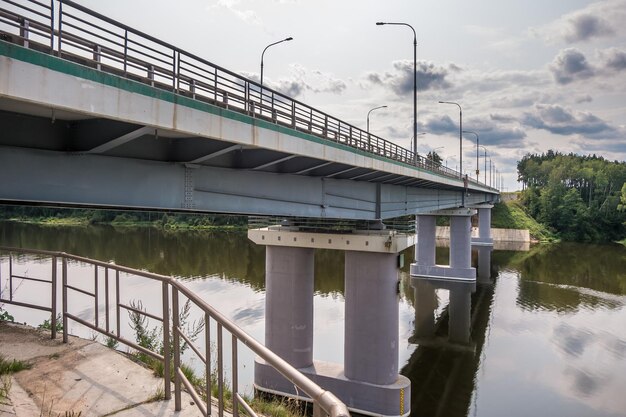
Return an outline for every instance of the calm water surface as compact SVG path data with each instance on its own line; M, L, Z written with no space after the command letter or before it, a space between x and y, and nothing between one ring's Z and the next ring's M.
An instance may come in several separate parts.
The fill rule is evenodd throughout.
M467 343L451 343L448 337L448 290L437 289L435 298L428 303L434 311L435 323L431 336L426 336L416 328L415 295L408 272L408 264L414 259L410 249L405 254L406 267L402 270L399 301L400 321L400 371L412 380L412 416L626 416L626 248L613 245L559 244L533 247L530 252L494 251L492 255L490 284L480 285L472 296L471 337ZM249 242L244 234L165 232L149 229L116 229L108 227L56 228L0 223L0 245L63 251L180 278L195 291L262 342L264 334L264 249ZM316 251L315 268L315 333L314 356L319 360L343 362L343 257L341 252ZM46 318L13 306L4 305L18 320L38 324ZM252 354L242 354L241 380L251 390ZM48 267L26 258L19 267L27 274L45 273ZM144 286L127 283L128 299L152 291ZM448 249L437 248L438 263L447 263ZM77 306L86 301L71 300Z

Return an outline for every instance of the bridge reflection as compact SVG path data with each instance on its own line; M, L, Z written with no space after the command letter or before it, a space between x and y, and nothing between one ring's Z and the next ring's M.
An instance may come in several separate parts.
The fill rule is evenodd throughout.
M419 345L400 372L411 379L411 416L466 416L472 401L472 396L475 391L475 375L479 368L481 355L487 336L487 331L495 287L490 261L491 253L489 248L481 248L478 253L478 283L411 277L411 285L414 290L415 323L413 334L408 342ZM449 294L449 303L440 310L436 289L446 290Z

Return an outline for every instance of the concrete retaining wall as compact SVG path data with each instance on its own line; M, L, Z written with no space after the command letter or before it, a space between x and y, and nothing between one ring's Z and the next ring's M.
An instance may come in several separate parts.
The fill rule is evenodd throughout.
M491 228L491 235L494 241L495 242L531 242L529 230L525 229L509 229ZM449 239L449 226L436 226L436 239ZM472 237L478 237L478 228L472 226Z

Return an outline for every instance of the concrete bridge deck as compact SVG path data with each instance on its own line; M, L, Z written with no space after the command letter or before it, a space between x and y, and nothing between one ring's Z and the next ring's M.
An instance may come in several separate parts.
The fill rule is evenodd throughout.
M50 23L38 15L30 17L11 3L1 10L6 21L14 24L0 25L0 121L6 134L0 135L0 174L3 178L0 201L107 207L112 206L132 208L374 220L497 200L498 190L470 179L464 182L460 174L329 115L150 36L120 24L68 0L61 1L62 11L41 10L43 16L50 14ZM106 28L107 37L93 35Z

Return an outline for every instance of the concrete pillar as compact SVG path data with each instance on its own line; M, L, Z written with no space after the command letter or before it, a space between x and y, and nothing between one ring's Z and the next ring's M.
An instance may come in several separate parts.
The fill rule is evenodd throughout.
M344 366L345 376L350 379L374 384L385 385L395 383L398 378L398 340L399 310L397 292L397 253L377 253L354 251L345 251L345 335Z
M479 232L479 239L482 241L487 241L491 240L491 208L478 208Z
M278 246L266 246L266 298L265 345L296 368L307 367L313 365L313 306L314 284L314 249L310 248L282 247Z
M435 289L435 287L424 280L414 280L415 307L415 335L420 338L429 338L435 335L435 311L437 307L437 299Z
M470 339L470 327L471 305L471 290L467 287L462 287L457 289L451 289L449 295L449 305L448 309L449 317L449 338L450 342L459 343L468 343Z
M471 216L454 216L450 218L450 267L454 269L466 269L471 268Z
M415 255L416 263L421 266L435 266L436 236L436 216L430 215L418 215L416 218L416 227L417 243L415 246Z

